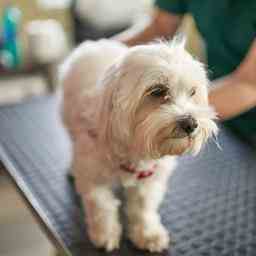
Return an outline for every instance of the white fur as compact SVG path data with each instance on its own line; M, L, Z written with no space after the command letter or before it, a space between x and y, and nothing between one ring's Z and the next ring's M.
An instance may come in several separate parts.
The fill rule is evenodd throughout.
M63 114L63 119L73 141L74 154L73 161L73 171L76 178L76 186L83 199L86 210L88 230L90 238L97 247L103 247L109 251L118 248L122 230L119 218L118 209L121 203L112 192L113 185L121 183L125 189L127 200L126 210L129 228L129 237L139 248L159 252L168 247L169 241L168 232L161 223L158 208L163 198L166 188L167 181L175 166L175 156L187 152L197 153L201 147L212 134L217 132L217 127L212 120L215 116L213 112L208 105L207 92L208 81L203 66L189 55L184 49L183 45L175 41L169 45L165 43L158 43L130 48L115 42L104 40L96 42L86 42L77 48L66 61L62 67L60 81L64 87ZM191 136L180 136L181 132L177 127L177 120L184 115L190 115L198 121L198 127ZM151 89L160 84L168 88L168 96L157 98L151 94ZM142 179L137 179L137 174L144 170L148 170L155 165L156 169L152 176ZM133 165L137 171L133 174L127 173L120 169L121 164ZM190 96L192 87L196 87L196 95Z

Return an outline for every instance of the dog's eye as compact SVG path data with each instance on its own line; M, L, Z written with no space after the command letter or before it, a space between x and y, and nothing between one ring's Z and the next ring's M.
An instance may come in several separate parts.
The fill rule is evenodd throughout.
M168 89L168 88L163 86L160 86L156 87L151 91L150 95L154 97L163 97L167 95Z
M192 88L190 92L190 97L193 97L196 93L196 89L194 88Z

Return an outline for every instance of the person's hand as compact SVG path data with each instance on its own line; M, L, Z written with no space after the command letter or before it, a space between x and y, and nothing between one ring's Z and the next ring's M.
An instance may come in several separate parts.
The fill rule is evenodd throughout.
M182 20L182 15L175 15L155 7L152 17L142 22L136 24L129 29L111 38L121 42L129 46L132 46L149 42L157 38L166 38L170 39L175 33Z

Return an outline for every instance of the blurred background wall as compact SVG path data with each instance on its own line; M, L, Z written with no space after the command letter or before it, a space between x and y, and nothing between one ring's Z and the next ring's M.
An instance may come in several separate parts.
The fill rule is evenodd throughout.
M0 0L0 18L3 14L4 8L9 5L17 7L21 12L21 23L19 29L19 34L21 42L23 55L23 61L25 66L29 59L28 38L26 34L26 27L28 23L34 20L43 20L52 19L56 20L60 22L66 32L66 36L71 40L72 36L72 31L73 31L71 14L68 2L64 0L67 5L55 5L54 3L55 1L60 2L60 0L52 0L52 6L49 0Z

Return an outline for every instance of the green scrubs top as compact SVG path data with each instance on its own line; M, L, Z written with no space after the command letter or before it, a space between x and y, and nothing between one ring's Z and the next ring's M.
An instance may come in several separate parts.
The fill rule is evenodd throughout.
M181 14L190 13L194 18L198 29L206 43L207 51L207 56L209 72L209 76L211 80L224 76L232 72L240 63L246 55L253 41L256 37L256 0L156 0L155 5L159 8L174 14ZM234 131L239 135L246 139L251 139L252 137L256 137L256 108L255 108L230 120L224 122L225 125ZM230 104L237 104L234 102L230 102Z

